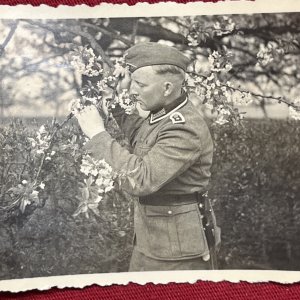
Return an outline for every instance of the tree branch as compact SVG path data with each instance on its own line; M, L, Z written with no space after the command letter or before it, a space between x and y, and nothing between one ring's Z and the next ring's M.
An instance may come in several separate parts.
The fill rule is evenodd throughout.
M0 45L0 57L2 56L4 52L6 47L12 38L17 28L18 24L19 21L16 21L12 26L9 33L8 34L2 45Z
M221 84L222 87L226 87L229 89L240 92L241 93L249 93L253 96L258 98L265 99L275 100L279 103L285 103L288 107L292 107L296 109L296 110L300 109L295 104L286 100L282 97L275 97L271 95L266 95L255 93L250 91L244 90L240 88L230 86L226 84ZM190 74L194 76L203 77L201 78L207 79L208 77L204 75L200 75L194 72L188 72L188 74ZM200 83L198 83L204 87L206 87L206 86Z
M183 23L178 20L178 17L166 17L166 19L176 24L181 27L186 28L184 29L189 29L189 25L188 27L187 25Z
M97 42L96 40L90 33L82 31L79 26L70 26L68 27L61 24L59 25L61 26L55 26L47 24L47 25L37 21L22 19L23 22L26 22L34 26L37 26L46 30L51 31L55 36L59 32L69 32L75 35L78 35L88 40L91 46L102 58L107 65L111 68L113 68L113 64L109 58L107 57L102 48Z
M25 77L28 73L32 72L32 69L34 69L36 70L41 64L46 63L50 60L53 59L60 57L61 57L61 54L57 54L44 58L37 62L28 64L24 66L24 68L14 71L14 75L18 75L18 73L20 73L24 72ZM65 53L69 52L69 50L66 50Z
M176 44L188 45L188 41L186 39L182 34L176 33L170 30L159 25L152 25L148 23L144 23L141 19L137 31L137 35L148 37L152 41L157 41L161 39L170 41ZM109 30L116 30L122 32L122 34L132 34L134 24L133 19L129 18L113 18L107 28Z
M272 39L271 33L279 35L283 35L289 33L298 34L300 33L300 29L297 27L287 26L289 25L283 26L272 26L269 25L265 26L259 26L255 28L243 27L241 27L230 32L223 34L219 37L222 39L222 38L242 33L245 35L254 35L259 36L268 40Z
M81 22L82 25L88 27L97 31L99 31L106 35L107 35L113 38L114 39L119 40L129 47L133 45L132 41L129 40L116 33L110 31L96 25L86 22Z
M131 38L131 42L134 46L135 42L135 41L138 29L139 24L139 20L137 20L139 19L135 20L133 27Z

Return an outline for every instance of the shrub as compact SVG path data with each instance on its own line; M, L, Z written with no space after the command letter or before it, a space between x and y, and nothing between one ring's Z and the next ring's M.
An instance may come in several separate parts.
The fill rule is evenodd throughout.
M220 260L222 268L257 268L280 269L300 269L299 254L300 197L300 162L299 158L300 142L300 129L296 122L274 121L249 121L244 123L244 128L238 128L230 126L214 127L213 132L215 140L215 152L210 192L211 197L217 200L217 212L223 233L223 243Z
M71 123L58 132L53 148L55 153L43 168L41 175L46 188L39 190L40 201L33 201L24 208L23 213L20 206L5 210L1 209L14 203L9 193L2 194L24 180L29 181L35 173L33 169L37 158L29 156L28 161L24 161L32 146L28 141L28 137L34 137L39 127L37 123L24 124L19 121L14 121L9 125L0 129L0 142L2 151L0 163L1 188L0 235L0 252L1 258L0 279L69 274L127 271L132 247L132 230L133 226L132 205L133 200L130 196L113 190L109 192L99 204L99 215L91 213L87 219L84 214L74 217L79 201L81 175L77 161L81 155L77 145L81 141L73 142L78 135L78 126ZM219 224L222 228L222 245L219 259L221 268L236 268L241 269L256 268L300 270L299 249L300 208L299 199L300 192L299 129L296 123L279 121L244 121L244 127L235 127L228 125L211 127L215 142L215 149L209 193L213 200ZM117 131L112 132L120 141L124 141ZM30 165L23 173L24 163ZM45 125L50 130L52 123Z
M1 204L0 219L2 226L0 238L0 248L1 260L0 277L28 277L55 274L89 273L127 270L131 246L132 216L131 212L132 200L129 196L116 191L108 192L99 205L100 214L89 213L89 219L83 214L74 217L74 213L81 201L80 183L85 175L80 172L81 142L78 126L71 123L59 130L55 136L50 152L56 152L45 163L41 169L38 189L38 198L31 198L31 183L36 176L36 170L42 158L37 153L34 157L30 138L35 138L36 132L40 130L38 124L31 122L29 127L18 121L13 121L10 125L0 129L0 139L1 149L4 149L0 164L1 188ZM23 197L15 206L17 193L28 187L28 197ZM52 124L48 122L44 127L50 131ZM40 182L46 186L39 189ZM23 199L27 201L24 206Z

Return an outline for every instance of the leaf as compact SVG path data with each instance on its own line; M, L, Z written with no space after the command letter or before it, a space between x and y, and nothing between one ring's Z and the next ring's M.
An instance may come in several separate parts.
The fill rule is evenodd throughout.
M20 208L21 212L24 213L27 205L29 205L31 203L26 197L21 199Z
M98 196L99 195L98 190L99 188L96 186L91 186L89 190L90 196L92 199L96 199Z
M4 149L8 151L13 150L13 147L9 146L11 145L6 144L4 148Z
M98 208L98 204L89 204L88 207L94 214L100 217L99 211Z
M135 168L134 170L130 171L126 174L131 175L132 175L136 174L139 169L139 167Z
M21 194L24 190L24 188L21 184L20 186L15 187L11 187L10 190L9 188L7 192L12 192L12 193L17 195Z
M74 144L76 142L77 138L77 137L78 136L74 135L71 140L71 143Z
M89 190L86 186L85 188L83 188L81 192L82 192L82 196L84 200L84 201L88 201L90 193L89 194Z
M30 197L31 202L38 203L39 203L39 199L40 200L37 194L30 194L29 199Z
M133 189L135 189L136 185L136 184L133 178L129 176L127 177L129 182Z
M87 205L85 203L81 203L73 214L73 215L71 216L76 217L82 213L86 213L88 209Z
M122 230L118 232L119 236L122 237L126 236L126 232Z
M90 187L92 185L93 181L93 177L91 176L90 175L86 182L88 187Z
M69 148L69 145L67 145L61 144L63 145L59 145L59 150L62 151L63 151Z
M211 38L211 36L210 32L203 30L200 29L198 33L197 41L199 44L204 43L208 40L207 39Z

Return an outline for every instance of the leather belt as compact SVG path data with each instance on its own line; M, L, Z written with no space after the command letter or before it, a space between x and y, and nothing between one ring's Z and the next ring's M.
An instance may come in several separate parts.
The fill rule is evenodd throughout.
M202 200L204 204L205 198L202 194L195 192L197 193L188 194L166 195L160 195L158 194L139 197L139 200L140 204L145 205L163 206L180 205L196 203L202 202Z

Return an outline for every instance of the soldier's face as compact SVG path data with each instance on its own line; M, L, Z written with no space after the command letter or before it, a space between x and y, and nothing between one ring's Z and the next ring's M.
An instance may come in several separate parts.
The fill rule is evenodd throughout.
M135 96L136 99L140 106L143 110L151 111L162 108L164 105L165 81L164 76L159 74L155 73L151 66L150 66L140 68L133 72L131 76L131 80L130 93Z

